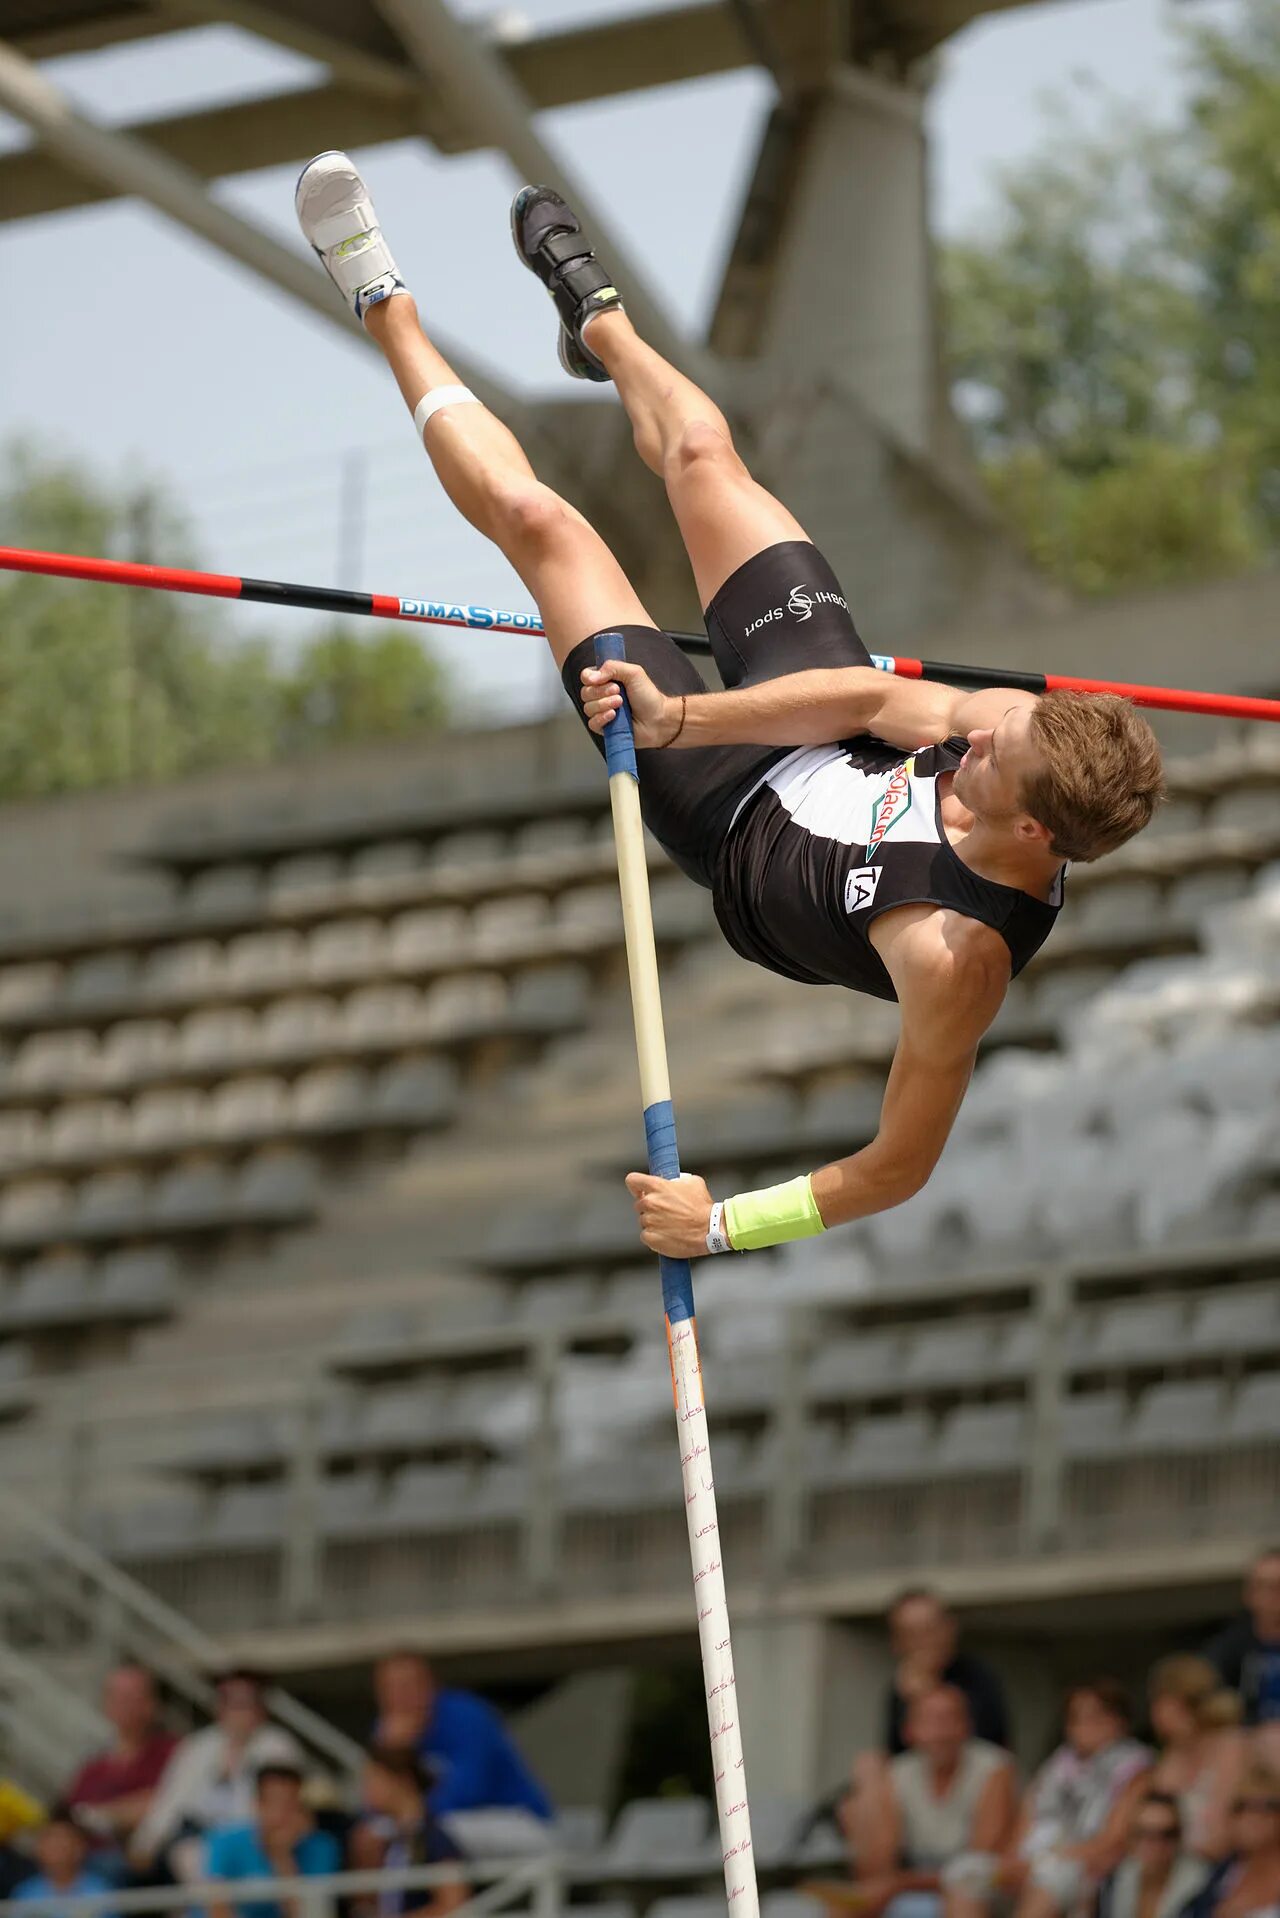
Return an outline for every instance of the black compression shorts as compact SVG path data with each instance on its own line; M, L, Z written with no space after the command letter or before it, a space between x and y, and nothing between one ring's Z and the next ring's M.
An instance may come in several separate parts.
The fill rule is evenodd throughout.
M753 685L802 670L869 665L871 656L857 634L844 595L830 566L809 541L788 541L764 549L732 574L704 613L715 663L726 688ZM789 748L736 746L640 750L637 756L642 809L646 824L681 870L710 889L721 845L741 798ZM643 666L658 687L670 694L697 694L710 690L697 669L668 633L640 625L611 628L624 636L627 658ZM581 672L595 661L593 638L575 646L561 670L564 687L582 720ZM591 735L602 754L604 741Z

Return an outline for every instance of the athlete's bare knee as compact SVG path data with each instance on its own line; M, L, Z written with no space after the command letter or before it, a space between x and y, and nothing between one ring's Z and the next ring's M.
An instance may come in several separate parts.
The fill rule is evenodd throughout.
M545 555L581 537L582 525L577 514L550 488L535 481L506 489L494 500L494 510L503 545L533 557Z
M744 475L746 470L737 454L727 429L710 421L698 419L684 422L667 452L664 475L669 484L675 485L699 477L729 478Z

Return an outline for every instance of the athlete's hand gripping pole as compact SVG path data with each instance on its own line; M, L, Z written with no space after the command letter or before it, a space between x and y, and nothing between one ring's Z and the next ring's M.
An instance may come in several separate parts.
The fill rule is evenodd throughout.
M660 1270L681 1455L682 1474L727 1896L733 1918L757 1918L758 1900L715 1495L701 1379L689 1261L661 1257ZM604 739L650 1172L666 1179L680 1176L652 918L635 749L629 709L625 700L604 735ZM597 663L625 658L623 637L608 633L595 639Z

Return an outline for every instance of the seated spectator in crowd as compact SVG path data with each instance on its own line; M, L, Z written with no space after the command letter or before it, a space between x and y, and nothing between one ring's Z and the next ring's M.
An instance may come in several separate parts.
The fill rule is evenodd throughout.
M298 1766L267 1763L257 1770L252 1820L216 1831L208 1841L205 1869L209 1879L231 1883L253 1879L319 1877L342 1870L341 1845L331 1833L319 1830L303 1799L304 1775ZM239 1918L287 1918L298 1910L299 1901L250 1898L235 1905ZM211 1903L209 1918L234 1918L231 1903Z
M9 1779L0 1777L0 1900L9 1898L17 1886L32 1875L32 1860L28 1851L20 1848L26 1836L46 1822L44 1807Z
M364 1769L362 1800L365 1808L385 1831L379 1863L388 1869L444 1864L461 1859L460 1851L428 1809L427 1800L432 1778L419 1755L411 1746L396 1747L376 1745L369 1748ZM386 1890L376 1901L377 1918L443 1918L467 1900L467 1889L461 1878L429 1888Z
M1067 1699L1064 1740L1034 1778L1025 1796L1012 1851L1001 1873L1001 1884L1020 1893L1017 1918L1051 1918L1076 1911L1124 1855L1136 1803L1149 1778L1153 1754L1131 1735L1132 1710L1121 1685L1106 1677L1075 1687Z
M1184 1908L1183 1918L1274 1918L1280 1907L1280 1773L1265 1765L1254 1763L1246 1770L1231 1808L1232 1854L1218 1866L1200 1894Z
M1244 1589L1244 1611L1205 1646L1205 1655L1218 1673L1224 1685L1241 1695L1244 1726L1251 1728L1280 1724L1280 1546L1266 1549L1255 1558L1246 1577ZM1270 1763L1280 1759L1280 1729L1263 1741L1271 1746L1267 1753Z
M1175 1918L1206 1883L1212 1869L1206 1860L1185 1851L1182 1817L1177 1797L1168 1791L1147 1789L1137 1803L1125 1856L1099 1892L1097 1918Z
M500 1807L524 1810L542 1820L553 1816L549 1799L527 1766L494 1708L473 1693L439 1687L426 1660L416 1653L400 1652L381 1658L375 1669L375 1692L378 1710L375 1738L380 1746L413 1748L423 1760L433 1780L429 1796L430 1809L438 1817L449 1813Z
M906 1717L907 1750L896 1756L854 1804L850 1830L860 1913L891 1913L893 1918L935 1918L946 1894L950 1918L987 1909L1000 1857L1011 1839L1017 1808L1013 1766L1006 1751L973 1735L968 1700L957 1687L943 1685L914 1699Z
M70 1781L63 1799L76 1810L82 1826L94 1836L97 1848L125 1849L150 1805L157 1785L178 1742L160 1723L155 1687L150 1673L138 1664L126 1663L109 1672L103 1688L102 1708L115 1733L112 1743L88 1759Z
M148 1809L136 1829L130 1856L144 1869L164 1868L178 1881L188 1882L199 1876L204 1864L203 1838L219 1829L248 1823L253 1814L256 1775L263 1766L302 1767L303 1756L293 1736L268 1722L264 1697L267 1682L255 1674L237 1670L218 1679L215 1723L183 1739L175 1750Z
M1000 1679L982 1660L959 1649L959 1622L937 1595L927 1589L915 1588L901 1592L889 1608L887 1620L895 1669L886 1701L885 1744L891 1757L906 1749L905 1718L912 1701L942 1684L958 1688L967 1698L974 1737L1007 1748L1010 1743L1008 1712Z
M57 1899L109 1892L112 1888L106 1879L88 1866L89 1838L71 1807L60 1804L53 1808L35 1840L36 1872L24 1878L11 1895L18 1901Z
M1238 1694L1223 1687L1218 1671L1205 1659L1185 1653L1160 1660L1152 1670L1149 1682L1151 1724L1160 1749L1150 1783L1153 1789L1172 1794L1179 1806L1186 1850L1209 1860L1222 1860L1231 1850L1230 1807L1248 1758L1247 1737L1238 1728L1241 1707Z

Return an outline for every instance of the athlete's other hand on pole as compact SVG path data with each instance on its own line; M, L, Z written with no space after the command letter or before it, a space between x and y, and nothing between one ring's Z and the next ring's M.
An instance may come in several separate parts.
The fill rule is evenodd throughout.
M693 1175L683 1173L678 1180L661 1178L647 1173L633 1172L626 1176L626 1185L633 1198L643 1242L648 1249L666 1257L689 1258L706 1255L713 1200L705 1181Z
M607 661L602 666L584 668L582 674L582 700L591 731L602 735L621 706L624 688L630 706L636 747L644 749L662 747L670 742L679 725L681 714L680 699L661 693L640 664L623 661Z

